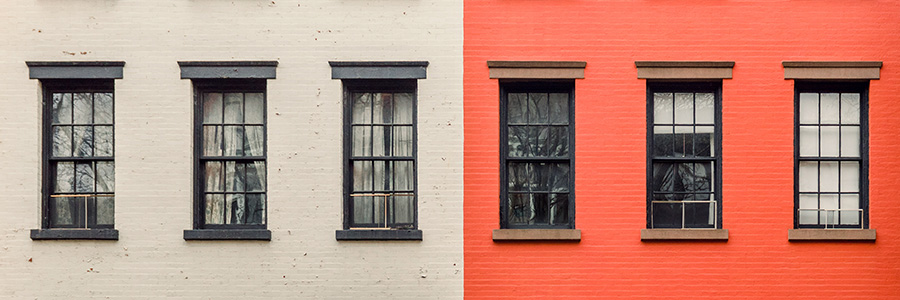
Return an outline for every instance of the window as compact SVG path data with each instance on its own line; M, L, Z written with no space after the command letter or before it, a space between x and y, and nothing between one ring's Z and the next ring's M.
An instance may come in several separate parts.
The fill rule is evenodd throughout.
M346 176L347 188L345 200L345 229L369 229L376 228L399 229L413 229L417 228L416 188L416 80L394 80L388 81L366 80L344 80L347 97L345 103L345 134Z
M547 81L543 82L501 82L501 165L504 169L501 173L501 228L516 229L525 228L574 229L574 196L573 192L574 134L573 116L574 98L574 81Z
M795 92L795 179L795 228L867 228L868 213L867 192L867 83L809 82L797 82Z
M201 228L212 229L266 229L266 97L265 80L221 80L195 80L197 102L196 133L198 175L197 182Z
M647 228L673 228L677 229L698 228L721 229L721 137L720 96L721 82L709 83L688 82L682 83L658 82L648 82L648 211Z

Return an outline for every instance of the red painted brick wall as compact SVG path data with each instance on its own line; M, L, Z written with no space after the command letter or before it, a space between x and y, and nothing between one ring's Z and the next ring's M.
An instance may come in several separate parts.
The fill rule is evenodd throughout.
M465 2L465 231L465 294L467 299L537 299L632 298L683 299L900 299L900 73L900 1L583 1L469 0ZM869 177L870 227L878 231L876 243L789 243L786 232L793 227L793 81L783 79L782 60L883 60L881 79L870 83L870 168ZM645 81L636 78L635 60L735 60L734 78L723 82L723 228L731 230L728 243L676 242L640 242L639 231L646 226L646 110ZM499 82L488 78L487 60L587 60L586 79L576 81L576 134L575 167L576 227L584 232L581 243L492 242L490 230L499 228Z

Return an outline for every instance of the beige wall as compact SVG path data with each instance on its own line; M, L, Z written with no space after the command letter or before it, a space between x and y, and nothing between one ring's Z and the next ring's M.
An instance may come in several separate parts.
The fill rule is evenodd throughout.
M0 176L0 299L140 298L213 299L297 298L324 299L462 299L462 1L439 0L170 0L0 0ZM336 242L335 230L342 228L341 82L330 78L329 60L429 60L428 79L419 80L418 109L418 155L419 227L425 235L422 242L361 241ZM278 60L277 79L268 81L268 227L272 232L272 241L185 241L182 234L192 223L192 90L189 80L179 80L178 60ZM40 227L40 163L41 109L38 80L30 80L24 61L105 61L125 61L124 78L116 81L116 227L121 235L119 241L31 241L28 230Z

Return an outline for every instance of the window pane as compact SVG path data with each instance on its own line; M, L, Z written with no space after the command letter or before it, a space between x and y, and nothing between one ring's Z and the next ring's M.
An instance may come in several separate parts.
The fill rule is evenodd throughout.
M76 225L74 220L77 220L77 214L79 210L77 206L77 202L75 197L56 197L50 198L51 206L51 227L68 226Z
M245 165L242 163L237 163L233 161L226 161L225 164L225 191L234 191L241 192L245 190Z
M653 176L652 180L653 186L653 191L667 192L671 192L675 190L675 178L674 165L670 163L661 163L653 162Z
M74 109L74 114L73 116L75 124L89 124L93 123L93 118L92 114L93 108L93 101L90 93L74 93L73 105Z
M860 128L857 126L842 126L841 129L840 143L841 145L841 157L860 157Z
M244 155L251 156L264 156L264 130L263 126L244 126L245 133L244 138Z
M507 97L508 97L508 124L523 124L527 123L527 94L523 93L509 93Z
M94 126L94 156L104 157L113 156L113 126Z
M75 166L74 162L57 162L56 165L56 176L54 192L59 193L69 193L74 192L75 180Z
M715 210L715 206L710 203L684 203L684 219L686 228L712 228L715 223L715 219L714 218L716 214Z
M800 114L799 119L800 123L805 124L818 124L818 112L819 114L818 106L819 102L818 98L819 94L817 93L800 93L799 97L800 99Z
M708 192L713 191L713 162L706 162L704 163L698 163L694 164L693 172L694 173L690 175L693 177L693 186L687 190L694 191L703 191Z
M223 145L223 137L222 126L203 126L203 151L202 155L207 156L220 156L224 153L222 151Z
M394 161L394 185L396 191L412 191L414 187L415 180L414 165L412 161Z
M352 120L352 124L372 124L372 111L371 98L371 94L367 93L353 93Z
M838 192L839 181L838 174L838 163L831 161L821 161L820 164L820 192Z
M653 142L654 152L653 156L659 156L666 157L674 155L673 153L674 147L674 132L672 126L654 126L654 138Z
M817 126L800 126L799 132L800 146L800 156L813 157L818 156L818 150L819 144L818 140L819 134Z
M208 192L220 192L224 191L223 162L205 162L205 173L206 179L205 190Z
M820 127L821 141L821 157L835 157L839 156L840 145L839 136L840 132L838 127L834 126L824 126Z
M839 94L835 93L821 93L820 96L820 102L821 124L838 124L840 115L839 102Z
M203 124L215 124L222 123L223 119L223 101L221 93L204 93L203 106Z
M818 162L802 161L799 164L799 192L818 192Z
M392 209L393 223L406 224L410 224L414 223L414 214L415 210L413 201L414 197L410 196L395 196L391 198L393 203Z
M246 224L266 224L266 209L265 194L245 194L246 202Z
M410 125L413 124L413 94L409 93L395 93L393 98L394 104L394 113L393 111L394 124L406 124Z
M568 224L569 220L568 215L569 208L568 207L568 194L550 194L550 223L555 225L560 224Z
M72 124L72 94L68 93L53 93L52 96L52 107L53 111L52 116L52 123L57 124Z
M517 194L509 193L509 209L508 216L510 224L520 225L524 224L525 225L530 224L534 216L534 209L531 194Z
M836 210L838 209L838 194L821 194L819 199L820 209L822 209L819 216L820 218L820 224L837 224L838 220L838 214Z
M114 162L108 161L97 161L96 164L96 170L97 174L96 179L97 180L96 185L97 192L106 193L111 193L115 191L115 173Z
M840 196L840 206L842 210L847 209L859 209L859 195L855 194L844 194ZM860 225L860 215L859 211L851 211L842 211L839 213L840 217L840 224L845 225Z
M413 126L394 126L393 129L392 146L393 156L413 156Z
M508 171L508 189L510 192L521 191L528 191L528 187L526 184L528 179L527 168L527 163L518 163L510 162L507 167Z
M113 97L112 93L94 93L94 123L99 124L113 124Z
M389 191L393 190L392 183L393 178L391 168L392 163L383 161L373 161L374 185L374 191Z
M682 203L662 203L658 202L656 203L652 203L651 213L652 223L652 228L682 228Z
M818 195L800 195L800 205L799 218L800 216L799 224L817 224L819 212L817 211L818 207Z
M53 126L53 144L52 155L55 157L68 157L72 156L72 126Z
M654 93L654 124L673 124L673 93Z
M380 227L383 227L386 222L385 217L387 216L385 215L386 209L386 205L385 201L386 197L381 196L373 197L373 209L374 223Z
M264 97L262 93L244 93L245 99L245 123L250 124L264 124Z
M353 185L353 192L359 192L372 191L373 185L373 165L372 161L352 161Z
M91 126L74 126L74 134L73 138L74 156L79 157L89 157L93 156L93 131Z
M392 122L393 100L393 94L389 93L375 93L373 102L373 124L389 124Z
M715 147L714 140L715 142L714 132L715 128L712 126L696 126L694 136L694 150L696 156L710 157L715 156Z
M674 157L680 157L693 156L693 126L675 126L674 128L675 132L674 136L675 140Z
M223 194L206 194L205 205L205 224L224 224L224 214L225 200Z
M391 154L392 141L391 140L391 126L373 126L372 130L373 136L373 151L372 156L390 156Z
M528 149L529 129L527 126L508 126L508 155L511 157L524 157L531 151Z
M841 124L859 124L860 106L860 93L842 93L841 96Z
M100 225L114 225L114 197L96 197L96 223Z
M569 124L569 103L568 101L569 95L565 93L549 93L550 117L550 122L553 124Z
M224 93L224 103L225 107L224 114L224 123L235 124L243 123L244 120L243 115L243 93Z
M534 191L549 192L550 164L548 163L531 163L529 166L529 182L531 186L531 190Z
M246 205L243 194L226 194L226 214L225 219L227 224L244 224L246 215Z
M550 165L549 186L550 191L555 192L568 192L569 188L569 163L554 163Z
M358 196L356 197L351 197L353 201L353 219L354 223L359 224L370 224L374 223L373 214L373 208L374 204L373 197L365 196Z
M568 148L569 148L568 141L568 127L558 126L554 126L549 128L548 151L548 156L553 157L567 157L569 153Z
M694 120L693 111L694 113L693 93L675 93L675 123L680 124L693 124Z
M695 101L696 101L696 124L714 124L714 93L697 93Z
M860 178L859 167L859 162L840 162L840 192L859 192L859 182Z
M352 126L352 148L351 150L352 156L372 156L372 135L371 130L373 129L369 126Z
M266 190L266 163L263 161L254 161L254 162L246 164L246 190L249 192L261 192Z
M243 126L224 126L224 156L244 156L244 141Z
M532 134L536 135L536 139L532 145L533 149L537 150L534 154L534 156L541 157L547 157L549 153L548 145L550 136L550 128L543 126L532 126Z
M528 124L545 124L549 123L549 105L548 94L544 93L528 93Z
M75 192L94 192L95 179L93 165L91 162L77 162L75 168Z
M549 195L542 193L535 193L537 194L532 194L533 206L532 206L534 214L533 215L532 224L549 224Z

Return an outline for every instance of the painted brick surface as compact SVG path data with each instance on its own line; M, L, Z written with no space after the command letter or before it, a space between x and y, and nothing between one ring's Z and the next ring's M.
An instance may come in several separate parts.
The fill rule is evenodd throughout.
M5 299L427 299L458 299L462 297L462 3L458 1L206 0L143 1L139 0L29 0L0 2L0 135L0 192L0 298ZM425 234L422 242L337 242L334 231L341 228L342 97L341 82L332 79L328 60L429 60L428 78L418 82L418 153L419 227ZM192 226L192 88L189 80L179 80L178 60L278 60L277 79L268 81L268 224L273 241L184 241L181 233ZM40 88L37 80L30 80L24 61L93 61L98 60L125 60L124 79L116 81L116 228L121 232L119 241L31 241L28 230L40 227Z
M900 112L897 99L900 89L900 1L523 1L465 0L465 260L466 266L465 293L467 299L577 299L594 298L625 299L896 299L900 293L900 182L896 170L900 167L897 116ZM793 81L783 79L782 60L871 60L884 62L881 79L870 82L870 164L869 181L871 225L879 234L875 243L844 243L838 242L788 243L787 232L793 225ZM646 81L637 79L634 62L648 60L734 60L733 79L723 81L723 225L731 232L728 242L640 242L639 230L646 227ZM499 95L497 80L488 79L487 60L560 60L587 61L584 80L576 80L575 110L576 144L575 150L576 226L584 237L580 243L492 242L491 230L499 227Z

